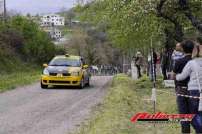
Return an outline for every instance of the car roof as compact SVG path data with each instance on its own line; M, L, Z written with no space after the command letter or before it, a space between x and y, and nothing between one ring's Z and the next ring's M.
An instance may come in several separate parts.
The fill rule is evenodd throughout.
M73 59L78 60L82 58L80 56L68 55L70 56L61 55L57 55L59 56L55 56L54 59L58 59L62 58Z

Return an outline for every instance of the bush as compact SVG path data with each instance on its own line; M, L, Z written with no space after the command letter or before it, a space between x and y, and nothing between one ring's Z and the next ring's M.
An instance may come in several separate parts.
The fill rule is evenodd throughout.
M38 65L48 61L59 51L60 51L61 53L62 49L60 50L56 49L54 44L51 41L47 33L40 29L40 27L34 22L24 17L20 16L15 16L9 20L5 23L0 22L0 73L7 73L12 72L18 68L19 69L24 69L24 68L23 64Z
M21 55L23 55L23 59L26 61L28 61L35 62L40 64L48 60L54 56L55 54L55 47L53 43L51 41L49 37L45 32L41 30L37 24L32 21L20 16L17 16L13 18L12 19L10 22L10 27L11 27L21 32L24 38L24 40L22 48L20 52Z
M8 48L15 51L15 52L19 52L20 49L22 49L24 38L21 32L13 28L5 27L1 29L0 34L0 39L2 42L0 44L1 48Z

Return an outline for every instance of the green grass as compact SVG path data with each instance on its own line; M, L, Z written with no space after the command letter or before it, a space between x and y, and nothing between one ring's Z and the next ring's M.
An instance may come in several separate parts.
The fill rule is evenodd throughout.
M1 59L0 66L0 93L8 90L15 89L16 87L25 85L30 84L39 80L41 72L41 69L37 66L31 64L25 63L18 59L19 58L11 57L1 57L0 55L0 61Z
M5 74L1 75L0 80L0 92L4 92L9 90L14 89L17 87L30 84L35 82L40 79L41 70L39 69L31 69L29 70L21 71L17 71L9 74Z
M94 115L90 120L84 123L80 129L75 133L80 134L176 134L180 133L180 126L178 123L174 124L157 124L154 129L154 124L144 123L131 123L130 120L132 116L139 112L146 112L153 113L153 106L151 101L147 100L151 98L152 83L145 77L139 80L135 81L132 80L128 77L124 75L117 75L114 79L111 87L107 96L102 104L96 107L93 113ZM157 112L163 112L171 114L173 113L177 113L175 97L173 94L161 92L157 92ZM158 85L157 89L161 91L167 91L171 89L164 89L161 84L163 82L160 80L158 80Z

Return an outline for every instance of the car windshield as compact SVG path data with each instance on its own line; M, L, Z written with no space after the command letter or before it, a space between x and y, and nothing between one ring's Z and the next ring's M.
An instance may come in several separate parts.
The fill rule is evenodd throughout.
M49 64L49 66L65 66L80 67L81 65L81 64L80 60L76 59L71 59L63 58L59 58L57 59L53 59Z

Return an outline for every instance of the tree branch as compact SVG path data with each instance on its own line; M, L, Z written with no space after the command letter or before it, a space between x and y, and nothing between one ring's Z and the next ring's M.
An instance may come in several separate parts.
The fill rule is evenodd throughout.
M188 2L188 0L179 0L179 2L178 2L181 8L181 10L183 10L185 15L191 22L194 27L201 33L202 33L202 21L200 20L192 14L192 12Z
M174 18L172 15L172 17L167 15L167 14L162 11L163 9L163 7L165 3L167 0L160 0L160 2L157 6L157 16L160 17L164 18L164 19L169 21L174 24L175 28L174 31L175 31L173 35L173 37L176 41L180 41L179 42L183 40L184 33L183 32L182 26L180 24L177 20L177 18Z

